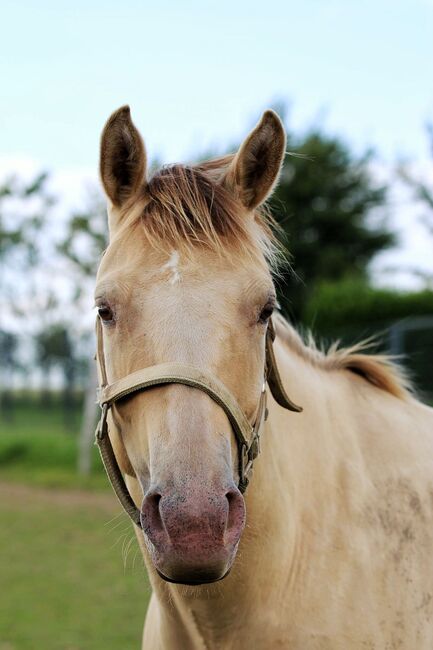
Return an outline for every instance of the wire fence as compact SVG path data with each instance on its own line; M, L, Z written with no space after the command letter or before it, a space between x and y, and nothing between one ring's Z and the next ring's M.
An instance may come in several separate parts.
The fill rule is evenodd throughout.
M333 328L332 331L318 331L319 335L327 341L340 340L342 344L348 345L371 338L373 339L372 352L384 352L394 357L397 363L401 364L406 370L416 389L418 396L424 401L433 403L433 314L429 315L409 317L395 322L377 321L363 325L351 324Z

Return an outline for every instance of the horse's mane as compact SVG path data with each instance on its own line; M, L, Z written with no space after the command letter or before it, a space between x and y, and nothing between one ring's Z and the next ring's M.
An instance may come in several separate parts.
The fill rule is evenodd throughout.
M328 370L347 370L361 376L370 383L400 399L409 399L412 391L411 383L402 368L396 364L392 357L384 354L366 354L365 351L371 346L369 341L361 342L347 348L340 347L338 342L333 343L326 352L320 349L311 334L309 333L305 342L300 334L278 313L274 318L277 333L290 348L294 352L307 361L316 366Z
M229 155L194 165L177 164L165 166L156 171L144 186L140 195L134 197L132 205L126 204L124 226L128 228L135 223L143 222L143 233L152 247L167 249L167 244L187 254L197 245L225 256L234 257L238 263L247 256L263 263L263 256L271 267L275 267L280 249L278 239L275 234L275 224L269 211L263 206L255 210L253 219L248 219L242 205L233 192L233 188L228 189L224 182L224 177L234 155Z

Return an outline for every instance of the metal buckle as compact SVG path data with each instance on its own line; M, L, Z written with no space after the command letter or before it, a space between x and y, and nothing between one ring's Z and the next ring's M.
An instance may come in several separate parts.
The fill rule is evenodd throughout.
M238 453L240 457L239 488L241 492L244 492L248 484L249 480L247 475L249 471L249 456L248 454L249 450L248 445L244 443L239 449Z
M109 405L108 403L104 403L101 408L101 416L98 423L95 434L96 440L97 442L103 439L107 433L108 429L107 428L107 416Z

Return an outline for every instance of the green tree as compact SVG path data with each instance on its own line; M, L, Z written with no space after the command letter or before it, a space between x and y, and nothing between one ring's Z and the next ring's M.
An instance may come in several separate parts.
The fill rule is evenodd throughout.
M74 293L76 306L80 308L81 299L90 295L91 287L94 283L98 264L103 251L108 243L108 235L106 205L104 200L100 193L95 190L90 193L87 204L83 210L73 213L69 221L66 235L58 246L58 251L67 261L75 282L75 289ZM78 465L79 472L86 475L90 473L95 422L98 410L95 401L97 382L96 365L90 348L87 355L87 372L79 446ZM95 344L92 336L91 345Z
M31 181L24 181L15 176L11 176L0 183L0 312L1 316L0 349L0 400L3 412L11 414L12 402L11 384L14 371L18 368L19 340L14 331L18 325L27 324L26 316L33 315L34 307L34 287L35 273L41 258L43 243L43 232L47 217L54 201L48 189L48 175L44 172L37 174Z
M93 282L95 278L99 261L102 253L108 243L108 235L106 205L100 193L93 190L89 195L87 204L84 209L73 213L68 221L67 231L64 238L57 246L58 251L70 264L76 278L76 300L81 297L83 290L83 283L87 284L89 280Z
M63 376L64 389L63 392L63 404L66 427L72 429L74 425L73 419L74 407L74 390L76 377L79 369L80 362L74 351L74 346L68 326L62 323L56 323L41 331L35 336L37 357L38 364L45 374L45 380L44 384L48 391L44 391L44 400L49 402L49 380L52 369L56 367L59 368Z
M372 151L357 157L341 139L314 130L302 137L289 135L287 148L294 155L287 155L283 168L280 182L273 196L270 206L274 216L281 227L284 246L290 252L290 264L283 265L282 276L278 282L279 298L283 311L294 320L302 320L307 299L317 283L326 280L340 280L347 275L365 277L368 273L368 264L376 254L394 243L394 237L386 227L384 216L381 211L386 201L386 188L376 182L371 171Z
M17 353L18 349L18 337L15 333L6 331L0 330L0 380L2 388L0 392L0 415L7 421L11 421L13 417L13 400L12 396L13 380L13 374L20 366Z
M6 263L22 270L36 265L39 258L40 247L38 246L40 233L46 220L47 213L55 201L47 189L48 173L42 172L29 182L23 182L14 175L0 185L0 265L4 269Z
M412 190L415 198L422 206L422 212L420 215L420 220L423 224L429 234L433 236L433 183L429 183L419 177L411 171L410 167L407 163L400 165L399 170L400 176ZM433 272L429 273L418 269L413 269L413 273L425 281L428 286L433 287ZM427 125L427 135L429 142L429 147L433 159L433 124Z

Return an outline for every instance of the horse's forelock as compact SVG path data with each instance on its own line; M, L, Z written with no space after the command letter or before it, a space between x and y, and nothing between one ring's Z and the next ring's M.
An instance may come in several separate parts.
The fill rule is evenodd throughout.
M233 156L222 158L193 166L177 164L163 167L152 176L132 206L125 206L125 221L124 226L128 228L140 221L146 238L152 246L159 249L169 247L190 252L193 247L201 246L222 255L235 256L240 262L241 254L254 259L265 258L271 266L275 266L280 248L275 232L274 223L269 211L263 206L255 210L253 215L248 214L237 199L224 186L219 180Z

